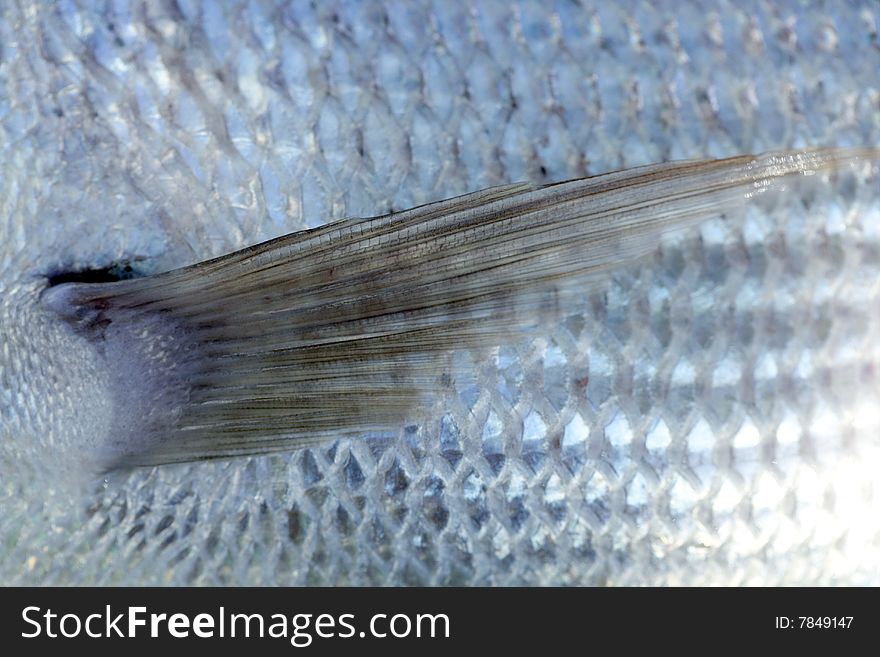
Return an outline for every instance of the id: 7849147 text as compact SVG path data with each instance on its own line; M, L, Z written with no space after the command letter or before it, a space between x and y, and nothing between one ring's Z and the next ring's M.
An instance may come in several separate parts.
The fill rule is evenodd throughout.
M792 617L776 616L775 627L778 629L850 629L854 617L850 616L842 616L838 617L830 616L819 617L801 616Z

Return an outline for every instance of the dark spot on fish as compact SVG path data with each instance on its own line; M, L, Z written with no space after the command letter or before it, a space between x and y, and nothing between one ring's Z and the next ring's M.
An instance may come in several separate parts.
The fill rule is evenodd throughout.
M72 271L61 271L47 274L48 286L52 287L66 283L106 283L137 278L141 275L129 262L120 262L101 268Z
M295 505L288 513L288 535L292 541L296 544L300 543L302 539L302 525L298 508Z
M156 527L154 531L154 535L157 535L161 533L172 525L174 518L172 514L166 514L159 522Z
M240 533L244 533L246 531L249 524L250 517L248 511L243 511L239 514L238 523L238 528Z

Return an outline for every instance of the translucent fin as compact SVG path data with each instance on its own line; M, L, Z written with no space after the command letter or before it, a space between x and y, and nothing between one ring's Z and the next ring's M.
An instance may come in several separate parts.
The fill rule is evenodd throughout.
M47 290L46 303L103 348L111 366L119 370L119 416L106 466L155 464L292 449L349 433L399 425L449 379L449 354L453 349L489 347L560 316L569 302L614 269L650 254L667 235L726 212L765 191L782 189L792 177L836 170L862 160L879 158L877 149L804 151L654 165L541 187L515 185L491 189L381 217L347 220L280 238L214 260L148 278L100 284L66 284Z

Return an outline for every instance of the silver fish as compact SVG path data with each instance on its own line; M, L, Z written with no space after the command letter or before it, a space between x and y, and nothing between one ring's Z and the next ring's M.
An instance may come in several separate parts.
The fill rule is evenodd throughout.
M456 215L465 199L400 210L519 180L532 182L464 196L495 213L538 197L554 230L562 186L539 185L659 161L720 157L809 146L877 148L880 125L876 5L852 3L829 14L794 3L586 6L577 3L385 4L149 3L134 6L69 3L5 7L2 16L0 254L2 536L4 581L26 583L700 583L875 582L880 552L874 479L878 458L878 185L872 150L825 168L839 150L800 151L724 164L765 167L735 185L771 189L742 204L677 175L712 206L691 217L679 203L639 240L620 223L600 257L602 277L580 270L576 286L549 284L526 262L488 280L517 283L487 306L465 305L468 331L443 334L449 314L398 318L397 328L423 329L444 348L415 350L432 358L398 361L381 388L324 388L307 411L337 410L267 451L242 437L241 417L265 439L272 403L255 408L251 372L234 359L211 371L200 390L245 391L230 419L182 439L142 430L168 418L179 392L143 367L147 355L166 363L168 325L133 319L137 307L194 317L200 345L243 338L236 355L266 337L257 315L295 308L269 294L253 317L228 313L255 261L284 265L317 305L349 300L344 287L320 284L315 244L388 222L417 232L434 208L459 237L469 233ZM66 274L127 266L150 276L116 283L46 285ZM597 236L572 228L554 248L566 278ZM443 258L418 259L433 236L395 264L425 277ZM80 463L162 466L111 472L98 487ZM114 329L129 327L114 359L94 350ZM300 342L340 330L338 321L315 332L318 313L297 329ZM289 233L293 236L189 269L176 269ZM525 225L487 235L487 254L506 253L490 241L522 235ZM551 238L540 230L522 246L524 256ZM643 200L656 208L670 193L656 185ZM346 216L383 216L387 218L317 227ZM690 217L703 224L670 237L666 218L682 230ZM135 354L131 335L161 349ZM231 423L234 442L210 440ZM602 177L566 183L582 192ZM633 203L631 183L613 202ZM485 280L468 270L467 291ZM642 207L633 230L651 217ZM169 464L209 456L220 461ZM633 171L609 179L641 180ZM360 302L348 319L364 319ZM318 445L298 448L317 432Z

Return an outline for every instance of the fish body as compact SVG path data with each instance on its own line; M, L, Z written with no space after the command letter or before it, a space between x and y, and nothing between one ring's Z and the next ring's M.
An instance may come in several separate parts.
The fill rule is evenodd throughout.
M348 216L371 217L506 183L562 181L649 163L813 146L877 146L880 140L880 58L877 5L857 2L820 10L797 3L703 4L454 3L348 4L193 3L101 4L66 2L51 6L20 4L3 8L1 65L0 323L2 327L2 573L18 583L537 584L875 582L880 544L873 467L877 464L878 198L876 171L794 188L792 193L702 225L637 262L626 261L601 289L589 289L558 323L537 335L496 345L479 360L457 353L456 371L472 373L437 389L417 414L394 426L275 454L134 469L69 487L54 474L69 463L71 445L88 445L111 415L114 386L88 339L76 335L39 301L52 275L126 262L143 274L157 274Z

